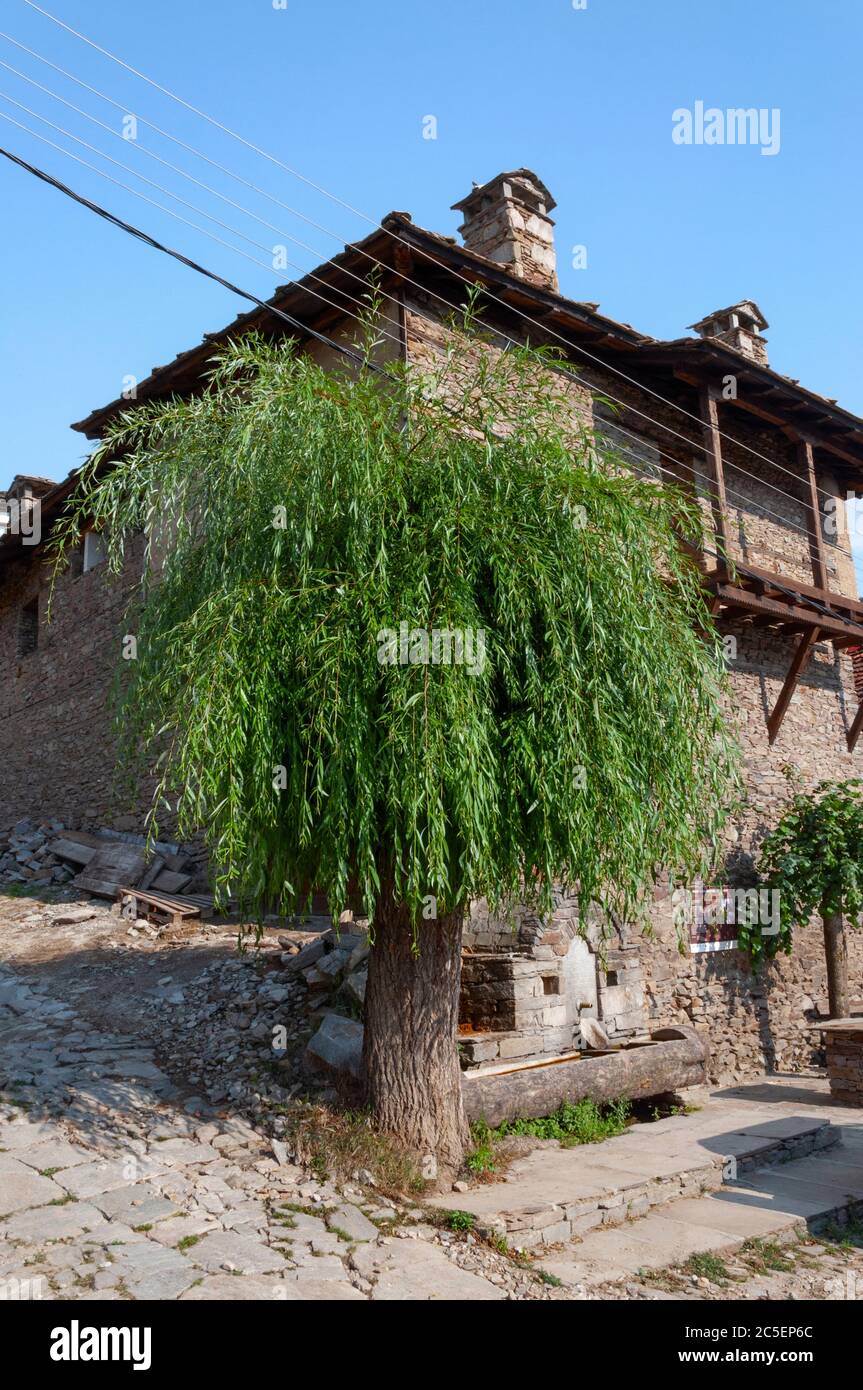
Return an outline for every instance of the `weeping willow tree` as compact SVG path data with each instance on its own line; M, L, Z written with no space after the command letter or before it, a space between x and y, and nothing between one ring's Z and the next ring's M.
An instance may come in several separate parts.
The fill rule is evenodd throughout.
M300 909L312 887L326 893L334 914L359 900L373 923L363 1058L369 1097L378 1124L450 1171L459 1163L466 1138L456 1046L462 922L470 900L482 896L501 911L517 900L549 910L555 883L632 919L663 865L687 876L703 872L734 774L734 754L720 715L724 670L695 570L680 541L700 541L700 515L682 494L633 475L583 428L552 357L524 349L501 353L458 332L434 367L376 366L368 339L363 368L327 372L292 345L248 337L222 350L200 395L131 408L116 419L86 466L57 540L60 566L85 521L103 531L109 565L119 572L129 537L144 533L145 566L133 620L138 659L124 664L119 720L124 766L158 774L151 829L168 811L181 837L204 827L220 889L253 904Z

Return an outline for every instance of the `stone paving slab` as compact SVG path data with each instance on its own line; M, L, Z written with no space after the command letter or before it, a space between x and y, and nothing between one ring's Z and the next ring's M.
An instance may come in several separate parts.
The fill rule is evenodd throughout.
M57 1185L53 1180L42 1176L22 1164L19 1172L13 1171L0 1172L0 1217L29 1208L44 1206L53 1201L61 1201L66 1195L62 1187Z
M246 1235L230 1232L216 1232L203 1236L187 1253L193 1262L209 1272L216 1273L227 1270L230 1274L234 1270L243 1275L256 1275L274 1272L285 1273L286 1262L283 1256L263 1243Z
M167 1246L175 1247L189 1236L204 1235L221 1228L216 1218L210 1214L200 1215L188 1215L184 1215L159 1221L149 1234L151 1239Z
M153 1159L127 1156L116 1160L102 1159L62 1170L54 1175L56 1182L69 1193L78 1198L90 1199L116 1188L129 1186L144 1178L156 1176L164 1172L166 1167Z
M154 1223L177 1215L182 1210L178 1204L163 1196L148 1184L142 1183L116 1189L94 1196L91 1201L105 1217L125 1222L133 1227L148 1223Z
M56 1128L52 1125L40 1123L16 1122L17 1123L0 1124L0 1148L12 1151L29 1148L56 1137Z
M203 1164L217 1161L220 1157L220 1153L209 1145L200 1143L178 1136L157 1143L156 1152L161 1163L166 1166L180 1164Z
M809 1223L829 1216L848 1205L848 1196L842 1187L837 1188L825 1183L807 1182L800 1180L772 1177L767 1179L734 1184L735 1195L744 1203L748 1203L757 1209L773 1211L782 1215L793 1215Z
M259 1276L254 1277L228 1274L215 1274L199 1279L180 1296L180 1301L241 1301L254 1300L271 1302L296 1299L296 1294L281 1280Z
M505 1292L478 1275L462 1270L452 1263L438 1247L414 1240L398 1240L390 1246L376 1250L380 1272L371 1295L373 1301L491 1301L505 1299Z
M330 1213L327 1218L327 1222L331 1229L344 1232L352 1241L367 1241L376 1239L379 1233L377 1227L355 1206L351 1204L345 1204Z
M23 1210L0 1222L0 1239L44 1241L60 1240L77 1236L86 1231L95 1231L105 1224L105 1219L96 1207L83 1202L72 1202L57 1206L44 1206Z
M586 1263L596 1269L600 1278L615 1277L603 1272L608 1265L632 1274L643 1268L658 1269L681 1262L695 1252L724 1250L733 1243L726 1232L705 1226L688 1227L651 1212L647 1217L631 1226L610 1228L589 1234L579 1245L570 1247L572 1253L567 1257L557 1258L544 1256L541 1267L560 1277L559 1266Z
M569 1243L562 1252L543 1258L543 1267L570 1284L588 1284L635 1275L640 1268L658 1269L683 1262L691 1253L734 1249L750 1238L780 1237L805 1223L813 1224L845 1209L863 1194L863 1151L841 1147L773 1167L757 1169L743 1180L697 1198L675 1201L624 1227L604 1227L585 1234L581 1241Z
M21 1162L41 1172L48 1169L61 1170L92 1161L92 1151L70 1143L66 1139L54 1138L39 1142L34 1148L22 1148L15 1151Z
M789 1162L776 1169L756 1168L753 1173L757 1178L775 1176L777 1180L821 1184L828 1186L832 1189L841 1189L849 1197L863 1198L863 1166L859 1159L859 1154L839 1148L818 1156Z
M599 1145L564 1148L540 1147L512 1165L503 1181L485 1184L458 1195L431 1198L433 1206L464 1209L523 1249L569 1241L600 1224L611 1225L641 1217L675 1199L685 1199L722 1186L726 1160L732 1158L748 1170L757 1162L783 1162L783 1172L805 1160L792 1157L802 1147L813 1150L838 1141L841 1131L825 1121L823 1112L816 1117L789 1114L782 1110L710 1100L698 1111L636 1126Z
M799 1217L772 1209L767 1210L741 1200L733 1188L724 1188L700 1198L682 1199L655 1211L668 1220L688 1227L699 1228L703 1227L722 1232L730 1239L739 1240L779 1234L796 1229L801 1225Z
M145 1240L139 1244L112 1249L113 1262L125 1286L135 1299L145 1300L178 1298L199 1276L199 1271L184 1255L167 1247Z
M324 1281L312 1278L295 1281L287 1280L284 1286L287 1298L292 1301L368 1301L364 1294L344 1280ZM283 1296L280 1289L279 1298Z

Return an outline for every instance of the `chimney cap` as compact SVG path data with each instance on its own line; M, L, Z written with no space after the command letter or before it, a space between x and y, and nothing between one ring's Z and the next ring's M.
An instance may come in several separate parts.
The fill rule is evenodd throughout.
M546 214L556 206L556 202L540 178L532 171L526 168L520 168L516 170L501 172L482 185L474 184L472 190L466 197L452 205L452 210L468 213L476 209L484 198L490 198L495 195L510 196L512 191L516 190L523 195L528 203L535 202L540 205L535 209ZM515 188L510 191L503 186L511 183Z
M711 336L708 331L716 322L725 319L730 320L732 314L737 314L750 322L740 326L753 327L756 331L768 328L769 324L755 301L751 300L742 300L732 305L714 311L688 327L704 336Z

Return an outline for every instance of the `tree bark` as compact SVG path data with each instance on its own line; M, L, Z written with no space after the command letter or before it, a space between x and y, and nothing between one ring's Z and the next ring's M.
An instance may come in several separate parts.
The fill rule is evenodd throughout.
M824 937L827 971L829 1008L830 1018L847 1018L849 1011L847 945L842 913L824 915L823 920Z
M462 1105L461 1074L456 1045L461 967L462 912L423 922L417 929L418 954L413 954L410 917L402 905L392 903L383 892L375 917L365 1004L364 1065L368 1096L378 1127L397 1136L417 1158L424 1178L443 1182L459 1169L470 1134Z

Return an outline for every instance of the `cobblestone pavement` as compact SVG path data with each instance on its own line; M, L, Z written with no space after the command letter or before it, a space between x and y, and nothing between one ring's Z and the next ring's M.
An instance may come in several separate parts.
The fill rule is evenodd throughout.
M103 912L95 941L93 922L39 919L19 902L0 897L0 902L0 1052L0 1298L95 1299L579 1300L585 1291L555 1286L538 1266L510 1257L472 1236L435 1227L422 1207L389 1203L364 1181L337 1186L288 1161L284 1146L255 1124L230 1094L216 1107L179 1084L184 1064L176 1030L169 1032L170 1067L155 1029L142 1026L152 1009L135 973L110 972L111 932L125 930ZM830 1298L863 1296L863 1252L801 1244L781 1259L769 1250L764 1269L738 1256L725 1271L673 1272L590 1290L590 1298ZM187 979L214 966L210 957L196 966L191 953L146 942L144 965L170 997L182 958Z
M0 965L0 1298L91 1299L543 1299L567 1296L469 1235L455 1235L426 1223L424 1211L386 1202L368 1185L334 1187L287 1161L283 1145L249 1122L229 1094L215 1107L175 1083L184 1066L176 1028L166 1028L166 1048L159 1047L159 1029L142 1027L144 1013L160 1018L156 1002L140 995L141 964L157 975L154 991L170 1000L182 960L187 980L214 968L211 954L190 967L191 955L146 941L144 959L127 975L111 955L126 929L101 908L89 920L63 921L86 913L75 906L57 915L0 896L0 953L15 965ZM160 1057L166 1051L172 1060L171 1075ZM229 942L221 954L233 968Z

